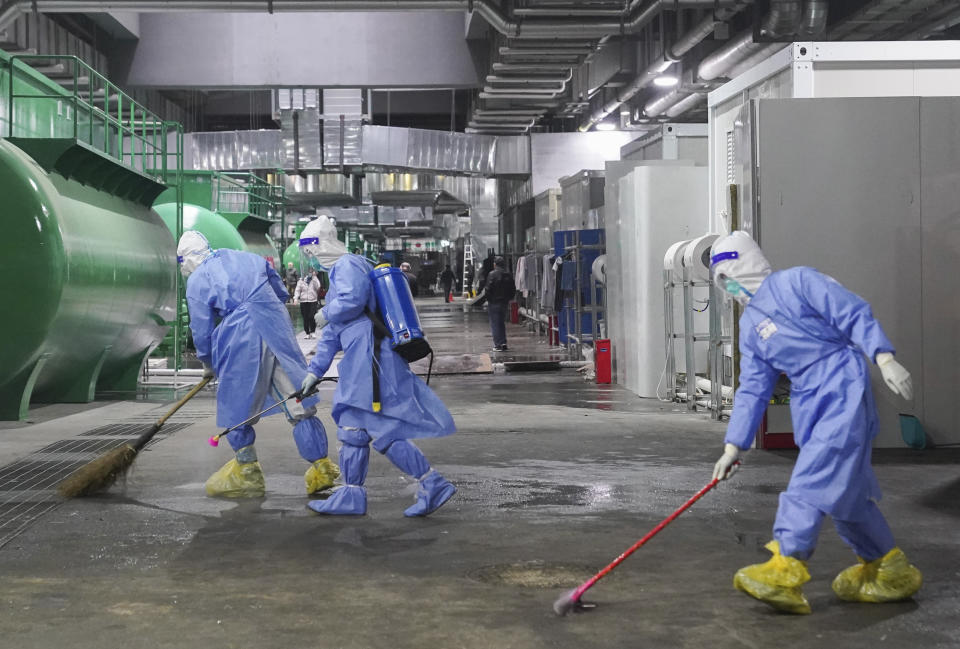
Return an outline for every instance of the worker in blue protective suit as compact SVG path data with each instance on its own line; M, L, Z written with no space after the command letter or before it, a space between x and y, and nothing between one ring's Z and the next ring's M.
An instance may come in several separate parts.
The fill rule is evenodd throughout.
M266 399L278 401L293 394L307 372L305 359L296 342L289 316L284 305L288 295L282 280L262 256L222 248L213 252L204 236L196 231L186 231L178 243L178 259L187 282L186 295L194 344L206 376L218 376L217 409L217 426L232 427L261 410ZM307 494L331 488L340 471L327 457L327 438L322 424L315 416L317 398L312 397L299 402L288 402L264 415L276 414L282 410L293 427L293 436L301 456L311 464L305 475ZM212 496L237 497L260 497L265 491L264 477L254 446L254 421L229 433L227 439L237 455L206 481L206 492Z
M791 380L791 408L795 441L800 450L788 487L780 496L772 541L766 546L774 555L768 562L745 567L736 573L734 587L784 612L810 613L810 606L799 587L811 578L805 564L814 551L824 515L830 515L840 536L858 555L860 563L839 573L832 586L837 595L846 601L881 602L907 599L921 587L922 576L895 544L893 534L876 504L882 495L870 463L871 443L879 427L865 355L876 362L889 389L909 400L913 397L910 375L893 357L894 348L872 314L869 304L833 279L807 266L773 272L756 243L741 230L718 240L712 247L712 272L716 283L745 306L740 322L740 382L725 439L724 453L714 468L713 478L729 478L741 453L751 445L780 372Z
M322 331L315 355L300 389L308 390L325 374L338 352L344 351L338 367L340 379L335 392L332 415L338 426L338 438L341 442L340 463L345 484L325 500L312 501L307 506L321 514L364 514L366 510L366 491L363 485L367 474L370 444L400 469L418 480L419 485L415 503L403 512L407 516L426 516L450 500L456 491L454 486L430 466L423 454L409 439L446 436L456 431L453 418L435 393L412 372L405 361L391 349L389 336L381 340L379 362L380 410L375 406L373 390L374 330L367 312L376 313L377 306L370 274L372 266L360 256L348 254L345 247L336 238L335 225L324 214L306 226L301 235L301 253L315 268L329 272L330 284L326 305L318 314L318 326Z

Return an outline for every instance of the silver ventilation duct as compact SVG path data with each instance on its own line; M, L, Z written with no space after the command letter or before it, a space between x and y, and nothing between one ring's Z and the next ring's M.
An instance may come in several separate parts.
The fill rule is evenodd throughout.
M360 129L362 146L353 166L392 170L428 170L454 174L482 176L525 175L530 173L530 146L528 136L498 136L365 125ZM226 170L277 169L294 169L289 163L292 140L286 139L282 130L258 130L254 131L195 132L184 135L185 167L191 169ZM504 119L514 122L518 117L490 115L483 119ZM305 159L319 156L319 143L314 151L305 153ZM331 166L339 168L339 161L335 160ZM297 177L311 178L311 174L303 174ZM520 119L533 119L529 116Z
M643 89L681 57L713 33L717 25L726 21L749 4L744 0L736 3L726 9L719 9L711 16L704 19L677 41L660 57L655 60L643 71L621 90L617 93L615 98L591 114L587 121L580 127L580 131L586 131L608 116Z
M160 0L16 0L7 4L0 14L0 30L20 14L35 10L50 13L99 13L113 11L127 11L143 13L174 12L253 12L260 13L338 11L475 11L494 29L505 36L518 39L599 38L613 34L638 32L652 20L654 16L664 9L681 8L711 8L728 5L735 0L652 0L641 8L636 2L633 9L617 18L573 21L536 19L522 16L517 20L511 20L504 13L501 7L491 0L270 0Z
M725 76L736 76L784 48L785 43L754 43L752 30L746 30L720 49L703 59L698 67L697 74L699 80L710 81ZM825 28L827 19L827 2L823 0L808 0L802 4L793 0L772 0L770 10L761 28L764 33L781 38L802 34L807 37L822 34ZM677 90L650 101L644 106L644 112L649 118L666 113L673 118L702 101L702 94L681 90Z

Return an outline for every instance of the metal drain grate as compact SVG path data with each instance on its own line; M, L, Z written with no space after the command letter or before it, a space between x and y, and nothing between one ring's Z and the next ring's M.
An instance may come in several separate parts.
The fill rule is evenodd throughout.
M80 434L76 437L51 443L32 454L0 468L0 547L4 546L22 532L33 522L64 501L56 492L56 487L62 480L97 456L128 442L132 442L155 423L156 417L142 421L136 416L123 422L111 423ZM166 423L151 442L190 426L198 419L209 416L205 413L184 413L183 418L190 420Z
M130 437L135 438L149 429L152 424L148 425L137 423L114 423L91 430L80 434L81 437ZM194 422L171 422L165 424L157 434L160 435L169 435L190 426Z
M53 461L34 459L30 457L19 460L0 469L0 491L40 491L54 487L66 475L86 463L86 459L78 459L70 461Z

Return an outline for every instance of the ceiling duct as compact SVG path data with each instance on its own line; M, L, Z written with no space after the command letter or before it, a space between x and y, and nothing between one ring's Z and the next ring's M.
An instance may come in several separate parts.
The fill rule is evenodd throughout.
M524 39L601 38L613 34L638 32L662 10L677 8L695 8L712 9L730 4L733 0L651 0L646 3L632 2L627 12L616 17L600 17L596 19L552 20L521 16L518 20L510 20L494 0L201 0L16 0L8 3L0 13L0 30L19 15L33 11L52 13L97 13L123 11L146 13L169 12L213 12L217 11L266 13L334 11L386 11L431 10L474 11L499 33L511 38Z
M525 136L500 136L363 125L358 139L361 144L360 157L349 157L350 164L376 170L423 170L475 176L525 175L530 173L529 139ZM292 137L287 139L282 130L257 130L251 131L196 132L184 134L185 167L189 169L222 170L295 169L289 162L294 148ZM288 190L300 193L327 192L313 189L311 183L326 187L330 176L344 178L342 174L303 172L301 163L301 172L288 177L301 179L299 187ZM480 121L497 123L502 119L508 122L529 120L541 112L535 110L533 115L490 114L479 117ZM303 159L319 155L319 143L312 152L305 152ZM340 168L338 162L323 168Z
M342 168L362 164L363 95L361 89L323 89L323 165Z
M714 11L712 15L702 20L674 43L659 57L616 94L615 98L592 113L585 123L580 127L580 131L586 131L605 118L647 86L675 62L714 32L718 25L728 20L749 4L744 0L726 8Z
M297 89L278 89L273 92L274 114L279 120L284 158L281 168L297 170L304 169L316 169L324 166L320 154L320 128L319 91L315 89L295 88Z
M346 206L357 205L361 202L359 196L359 182L352 177L338 173L326 173L312 172L297 174L285 174L281 176L286 192L288 202L296 206L323 207Z
M718 50L703 59L697 69L698 81L711 81L726 76L735 76L785 47L784 43L753 42L753 30L746 30ZM827 16L827 3L823 0L807 0L804 4L793 0L771 0L770 10L763 22L761 32L771 37L786 38L802 34L819 35L825 31ZM674 118L702 101L702 94L680 89L651 100L644 107L644 114L649 117L655 117L665 113ZM701 97L694 101L691 96Z

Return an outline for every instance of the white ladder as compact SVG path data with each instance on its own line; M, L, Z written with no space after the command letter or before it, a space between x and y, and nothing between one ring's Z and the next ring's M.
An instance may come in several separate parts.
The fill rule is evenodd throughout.
M472 297L472 286L468 286L468 269L472 268L474 259L473 252L473 247L469 240L465 244L464 253L462 287L462 292Z

